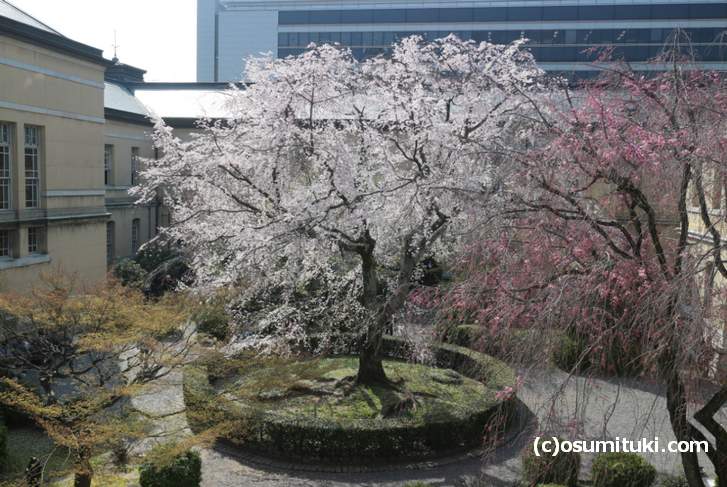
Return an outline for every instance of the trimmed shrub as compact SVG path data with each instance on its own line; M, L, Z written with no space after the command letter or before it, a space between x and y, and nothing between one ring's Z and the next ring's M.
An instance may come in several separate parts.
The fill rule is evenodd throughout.
M619 338L615 338L601 349L595 350L589 350L589 341L588 337L580 335L572 330L568 330L559 337L551 356L553 363L563 371L572 372L594 371L611 376L624 377L638 376L643 371L640 359L641 349L638 341Z
M122 285L141 289L147 276L147 273L135 260L126 258L118 262L113 268L113 275L120 281Z
M222 303L212 303L203 305L201 309L195 313L192 319L197 325L197 331L204 333L213 337L220 341L224 341L228 338L230 330L229 323L230 319L223 306Z
M670 475L662 478L659 483L659 487L689 487L688 481L684 475L678 476L674 476Z
M190 424L196 431L213 426L221 421L238 423L242 427L225 435L225 440L252 450L286 458L310 460L333 460L350 459L358 461L395 457L420 458L434 453L482 445L483 436L493 437L507 427L514 413L515 397L470 409L453 410L447 417L429 421L410 422L406 417L341 420L337 421L308 417L303 420L270 411L259 411L239 403L226 403L215 399L210 382L210 368L187 367L184 376L184 392ZM465 348L447 344L438 344L433 351L437 367L453 369L465 376L483 383L493 392L515 385L516 379L513 371L503 363L493 358ZM406 359L414 353L411 344L399 338L385 337L381 354L391 358ZM359 348L355 339L348 344L348 355Z
M536 486L542 484L548 484L563 485L567 487L576 487L580 470L581 459L579 453L560 453L556 456L542 455L537 458L531 448L526 448L523 452L522 458L523 476L528 486Z
M587 356L582 356L587 345L582 341L571 335L566 333L559 338L552 353L552 361L558 368L567 372L586 370L590 365Z
M201 460L199 454L193 451L188 451L173 458L167 462L157 465L151 462L144 463L140 469L140 487L199 487L201 480Z
M466 347L471 347L481 338L483 333L481 327L474 325L457 325L449 330L446 337L446 341L455 345Z
M592 465L592 478L594 487L649 487L654 483L656 476L656 469L651 465L642 457L637 454L631 453L607 453L597 456Z

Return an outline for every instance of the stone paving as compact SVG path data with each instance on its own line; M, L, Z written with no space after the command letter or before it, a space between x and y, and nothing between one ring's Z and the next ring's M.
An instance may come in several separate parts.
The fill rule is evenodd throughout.
M426 468L392 467L377 471L363 471L358 467L339 465L341 473L332 473L330 467L319 469L272 461L224 449L206 448L201 450L203 465L203 487L259 486L264 487L297 487L320 486L340 487L373 486L399 487L413 481L423 481L436 486L454 486L464 478L477 478L484 481L483 485L498 487L510 486L520 478L519 452L530 444L536 423L541 430L568 432L560 435L583 439L612 439L618 437L632 439L659 437L662 444L673 439L665 407L665 399L657 386L634 380L588 379L571 377L555 368L521 373L526 381L518 395L524 405L522 416L528 425L522 433L515 436L508 445L485 457L466 456L439 462ZM180 372L168 375L153 389L133 401L135 405L149 414L157 415L156 432L182 436L189 432L184 415ZM661 472L678 472L680 459L675 453L646 454L647 459ZM585 455L581 473L588 474L592 457ZM727 425L727 412L723 411L721 420ZM142 452L151 445L147 443L140 446Z
M471 458L426 469L414 470L403 468L385 471L359 472L354 468L340 474L326 473L299 472L291 468L283 470L242 459L238 455L208 449L203 451L203 487L259 486L266 487L351 486L402 486L411 481L423 481L436 486L456 486L463 478L480 479L484 485L499 487L510 486L520 478L519 452L530 443L535 416L541 428L556 431L576 431L572 438L597 439L618 437L632 439L659 437L662 443L673 439L665 408L665 399L657 387L634 380L609 380L573 378L558 370L547 370L527 373L525 385L518 395L530 413L530 426L507 446L484 458ZM679 457L675 454L646 454L647 459L661 472L670 473L679 471ZM592 458L585 454L582 473L588 474Z

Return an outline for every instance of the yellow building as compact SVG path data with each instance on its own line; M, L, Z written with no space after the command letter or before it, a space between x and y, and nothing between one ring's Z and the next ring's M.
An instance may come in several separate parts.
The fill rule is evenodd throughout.
M132 257L143 244L155 236L162 221L163 213L158 203L141 206L135 204L135 198L128 193L131 187L139 183L139 173L142 168L142 160L155 157L151 134L153 128L147 108L136 98L129 86L144 83L144 70L116 62L106 71L105 104L105 115L106 121L104 133L103 162L106 207L111 215L107 225L107 260L109 264L124 258Z
M109 217L106 207L101 160L104 137L104 74L109 62L103 58L100 50L72 41L4 1L0 0L0 290L23 290L29 288L41 272L58 268L78 274L82 280L91 282L102 279L106 272L106 223Z
M134 96L127 83L143 82L144 71L102 58L102 51L69 39L4 0L0 0L0 291L30 289L43 271L75 274L84 284L104 280L111 264L122 258L132 256L140 246L156 235L162 213L158 204L137 206L127 190L137 182L141 159L155 157L150 135L152 128L146 108Z

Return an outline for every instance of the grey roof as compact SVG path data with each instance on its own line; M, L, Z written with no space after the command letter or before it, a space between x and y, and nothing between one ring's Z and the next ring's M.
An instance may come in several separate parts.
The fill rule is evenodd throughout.
M223 118L229 116L230 112L227 106L228 97L227 90L219 89L181 89L147 90L140 86L135 92L137 97L156 114L164 118L171 117L192 118L196 119L205 118Z
M5 17L10 19L47 32L58 35L62 35L60 33L39 20L18 8L5 0L0 0L0 16Z
M150 113L142 102L124 87L113 83L105 82L104 103L105 108L146 116L150 115Z

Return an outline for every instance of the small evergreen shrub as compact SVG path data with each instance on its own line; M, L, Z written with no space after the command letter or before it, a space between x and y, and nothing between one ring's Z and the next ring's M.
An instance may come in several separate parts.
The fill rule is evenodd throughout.
M482 328L476 325L458 325L452 328L451 328L447 335L446 340L448 342L459 346L468 347L472 346L481 338L483 333Z
M539 457L535 456L531 448L526 448L522 456L523 478L528 486L536 486L542 484L549 484L562 485L566 487L577 487L578 477L580 469L581 459L579 453L567 453L561 452L556 457L543 454Z
M689 487L688 481L684 475L676 476L670 475L662 478L659 483L659 487Z
M212 303L203 305L201 309L192 316L197 325L197 330L202 333L209 335L221 341L226 340L229 335L229 323L230 319L222 303Z
M113 268L113 275L120 281L122 285L141 289L143 286L148 273L135 260L126 258L118 262Z
M552 353L552 361L558 368L567 372L576 371L587 369L589 365L587 356L582 356L586 345L580 340L568 333L564 333L559 339Z
M199 487L201 480L201 460L199 454L193 451L188 451L158 465L152 462L144 463L140 469L140 487ZM161 450L171 447L165 446L156 448L157 453Z
M650 487L654 482L656 478L656 469L651 465L642 457L637 454L631 453L606 453L598 456L594 461L592 467L593 487Z

